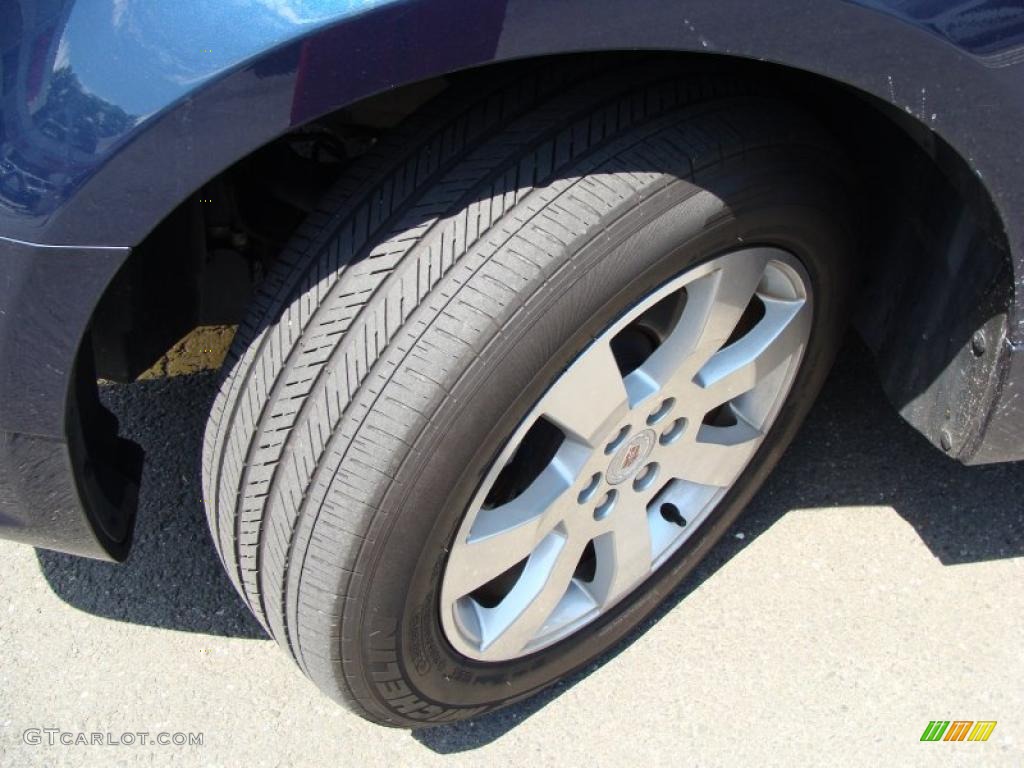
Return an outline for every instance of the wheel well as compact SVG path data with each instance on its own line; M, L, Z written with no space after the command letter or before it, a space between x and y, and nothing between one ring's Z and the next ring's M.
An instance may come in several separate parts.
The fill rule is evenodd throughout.
M853 321L875 355L886 391L908 421L949 454L968 462L980 437L999 368L1013 279L1003 225L983 184L954 149L915 118L870 95L825 78L781 66L716 55L661 53L667 70L729 72L742 78L754 90L782 98L815 115L847 150L855 180L861 226L859 248L866 278L858 290ZM501 63L404 87L356 103L281 136L218 174L172 211L133 251L106 291L93 316L83 354L92 355L91 365L77 366L107 380L132 381L161 361L170 349L197 327L235 325L241 321L255 288L299 223L314 210L318 199L352 159L368 149L377 138L459 77L484 77L499 69L529 66L529 62ZM199 366L215 367L223 355L213 350ZM638 56L634 53L601 53L587 56Z

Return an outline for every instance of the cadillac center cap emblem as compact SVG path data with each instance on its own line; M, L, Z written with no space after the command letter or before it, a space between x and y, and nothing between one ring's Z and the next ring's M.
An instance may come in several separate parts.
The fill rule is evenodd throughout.
M623 482L634 474L639 468L643 466L654 445L656 437L652 430L647 429L639 433L623 444L613 458L606 473L606 479L609 484L613 485Z

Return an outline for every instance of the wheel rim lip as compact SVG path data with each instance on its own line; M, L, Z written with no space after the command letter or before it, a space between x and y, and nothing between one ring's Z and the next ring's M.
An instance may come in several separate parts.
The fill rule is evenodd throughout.
M440 596L441 627L446 639L457 652L476 661L497 663L526 657L569 638L581 629L597 620L634 594L656 574L700 529L735 483L719 489L704 505L700 516L689 521L686 534L654 559L647 574L612 603L562 623L529 643L519 652L495 656L480 647L480 640L461 618L456 603L466 595L456 595L449 587L449 566L455 549L465 544L487 496L501 471L512 458L529 430L541 415L539 408L546 396L573 367L601 342L609 340L661 300L714 272L718 263L728 256L754 252L767 255L767 264L781 267L806 306L806 329L795 352L786 362L787 370L763 423L759 448L787 399L806 353L814 309L811 280L802 262L792 252L773 246L754 246L735 249L688 268L651 291L622 312L581 350L536 400L488 468L463 516L442 572ZM630 467L629 474L612 484L605 473L593 500L599 500L609 490L628 488L645 471L655 452L649 451ZM639 429L627 435L606 458L608 467L641 433L655 432L655 447L658 443L657 431L642 425ZM759 450L755 450L736 478L740 477ZM638 404L647 403L652 397L642 397ZM558 535L557 526L546 538ZM665 473L665 467L658 467L658 472Z

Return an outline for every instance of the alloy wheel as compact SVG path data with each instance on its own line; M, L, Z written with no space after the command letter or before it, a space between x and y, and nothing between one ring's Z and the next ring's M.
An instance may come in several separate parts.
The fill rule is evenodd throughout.
M794 256L776 248L758 247L732 251L684 272L631 307L586 347L547 390L508 441L476 492L450 550L441 587L441 620L448 641L461 654L480 661L498 662L522 657L565 638L609 611L663 565L702 525L754 456L788 395L810 334L812 307L808 275Z

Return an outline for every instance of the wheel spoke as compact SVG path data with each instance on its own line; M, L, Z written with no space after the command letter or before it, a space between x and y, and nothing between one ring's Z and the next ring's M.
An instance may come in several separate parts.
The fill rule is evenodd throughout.
M765 298L765 315L748 333L727 347L716 352L700 370L694 381L705 393L704 404L708 410L752 390L757 383L788 359L799 353L806 338L809 315L802 300L788 301Z
M501 657L522 652L538 634L558 604L566 595L583 549L582 543L555 532L547 537L533 554L517 584L496 607L478 613L481 617L481 649L490 655Z
M542 414L566 432L570 437L588 445L595 446L605 434L609 425L622 417L628 409L627 393L620 370L607 340L598 340L568 368L541 400L539 409Z
M625 379L631 404L635 405L680 377L689 380L700 366L710 359L732 334L756 290L765 270L767 258L761 250L754 250L729 255L718 260L714 270L687 285L686 303L675 328L647 360Z
M704 485L726 487L732 484L746 466L760 445L762 436L760 431L740 420L734 427L715 427L703 426L698 430L695 438L684 439L668 448L665 455L665 463L673 468L672 473L675 477Z
M564 517L570 508L566 492L574 482L578 467L571 451L559 451L528 488L513 500L493 508L481 509L463 546L454 548L449 558L448 572L453 575L448 585L454 597L461 597L485 584L529 556L538 544Z
M647 503L653 492L627 494L610 514L613 524L612 530L597 537L594 541L596 560L595 578L591 590L600 606L604 608L614 603L649 574L652 561L652 551L650 531L647 516Z

